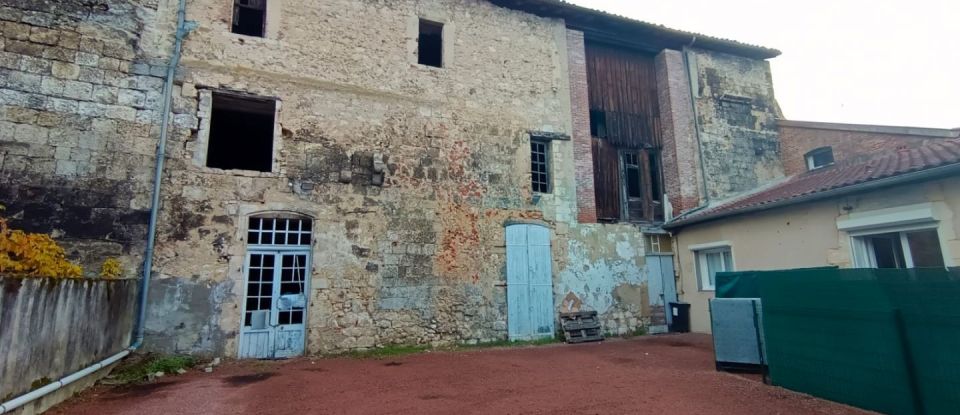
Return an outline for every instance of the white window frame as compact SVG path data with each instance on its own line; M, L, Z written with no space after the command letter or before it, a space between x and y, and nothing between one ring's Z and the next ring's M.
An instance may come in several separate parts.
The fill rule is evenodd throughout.
M913 258L908 243L905 243L905 233L923 230L936 230L938 237L945 267L953 267L953 262L947 250L949 246L944 238L945 230L939 226L941 217L939 210L934 203L920 203L910 205L853 213L844 218L838 218L837 227L839 231L844 231L848 234L851 250L851 264L857 268L876 268L876 261L872 248L864 238L868 236L889 233L900 233L905 265L909 268L913 268Z
M732 244L728 241L717 242L704 244L692 245L688 247L694 254L698 287L700 291L716 291L715 282L712 286L709 282L709 270L705 258L706 254L729 252L730 256L730 264L726 264L726 259L721 254L721 262L724 270L719 272L731 272L736 270L734 252Z
M812 150L806 153L805 157L808 171L811 171L827 167L835 164L835 155L833 152L833 148L829 146L824 147L820 147ZM818 154L819 153L829 151L831 156L832 162L817 166L814 161L814 156Z
M945 266L949 266L948 260L938 224L935 221L930 223L900 226L884 227L872 228L872 229L850 232L853 261L854 267L859 268L877 268L875 253L868 237L883 234L897 233L899 237L904 258L904 265L908 268L914 268L912 253L907 237L908 233L916 231L933 230L937 232L937 236L940 243L941 253Z

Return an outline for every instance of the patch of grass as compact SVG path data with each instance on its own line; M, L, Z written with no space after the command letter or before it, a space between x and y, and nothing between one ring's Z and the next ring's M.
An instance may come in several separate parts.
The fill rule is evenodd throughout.
M116 369L110 376L120 383L134 383L146 380L149 374L159 372L163 372L168 375L174 374L181 369L185 370L190 368L197 364L197 360L193 356L175 355L147 355L137 359L126 362Z
M531 340L511 341L506 339L474 344L463 344L434 348L428 345L390 345L363 351L358 351L348 352L340 355L358 359L376 359L381 360L387 358L396 357L426 352L433 350L450 351L458 351L488 348L496 348L538 346L557 343L561 343L563 340L559 338L550 337Z
M425 345L390 345L379 348L377 348L364 351L355 351L346 353L347 356L359 359L381 359L419 353L429 350L431 346Z
M563 342L561 339L553 337L546 337L532 340L517 340L513 341L505 339L474 344L463 344L456 347L459 349L470 349L487 348L510 347L539 346Z

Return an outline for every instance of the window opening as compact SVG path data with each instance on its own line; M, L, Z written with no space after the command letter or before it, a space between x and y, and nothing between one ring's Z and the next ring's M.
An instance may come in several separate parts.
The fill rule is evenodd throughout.
M535 140L531 140L531 183L533 192L546 193L550 193L550 188L549 167L548 163L549 143L545 141Z
M862 265L880 268L902 269L909 268L945 267L945 263L938 235L936 229L926 229L916 231L896 232L868 235L860 237L867 255L869 263Z
M623 160L626 179L625 181L627 197L631 198L642 198L642 186L640 161L637 153L633 152L625 152L623 155Z
M729 247L705 250L697 252L698 268L698 272L701 290L708 291L715 290L716 276L717 272L728 272L734 270L733 264L732 253Z
M244 97L214 93L213 97L206 165L212 168L244 170L267 172L272 171L274 128L275 122L276 100Z
M651 192L651 199L656 202L660 202L662 198L662 194L660 174L659 157L657 153L651 151L648 153L650 170Z
M596 110L591 110L589 116L590 114L590 122L591 136L599 138L607 138L606 123L606 114L604 111Z
M822 147L807 153L806 157L808 170L814 170L834 164L834 155L831 147Z
M234 0L234 11L232 29L233 33L250 36L260 37L264 37L266 18L266 0Z
M418 53L418 64L436 67L443 67L443 24L420 19L419 24Z
M312 222L310 219L291 218L263 218L253 217L249 219L248 234L248 244L255 245L276 245L299 246L311 246Z
M647 249L649 253L657 254L664 253L672 253L672 237L668 234L646 234L647 242Z

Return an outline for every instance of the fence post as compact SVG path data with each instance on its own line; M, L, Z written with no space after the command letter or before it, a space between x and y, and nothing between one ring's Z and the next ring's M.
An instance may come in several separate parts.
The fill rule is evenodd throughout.
M898 308L893 310L895 325L903 356L903 362L905 366L912 397L915 414L922 415L926 414L924 406L918 377L912 351L906 330L906 325L903 318L902 310Z

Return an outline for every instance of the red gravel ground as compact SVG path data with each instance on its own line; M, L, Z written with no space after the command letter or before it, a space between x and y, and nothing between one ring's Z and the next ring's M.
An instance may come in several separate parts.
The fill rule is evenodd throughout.
M691 334L641 337L629 340L610 340L603 343L481 350L460 352L433 352L375 360L361 360L348 358L226 362L212 373L194 372L145 385L117 388L98 387L50 412L56 414L375 414L538 414L545 413L592 414L863 414L867 412L769 386L743 376L715 372L709 336Z

